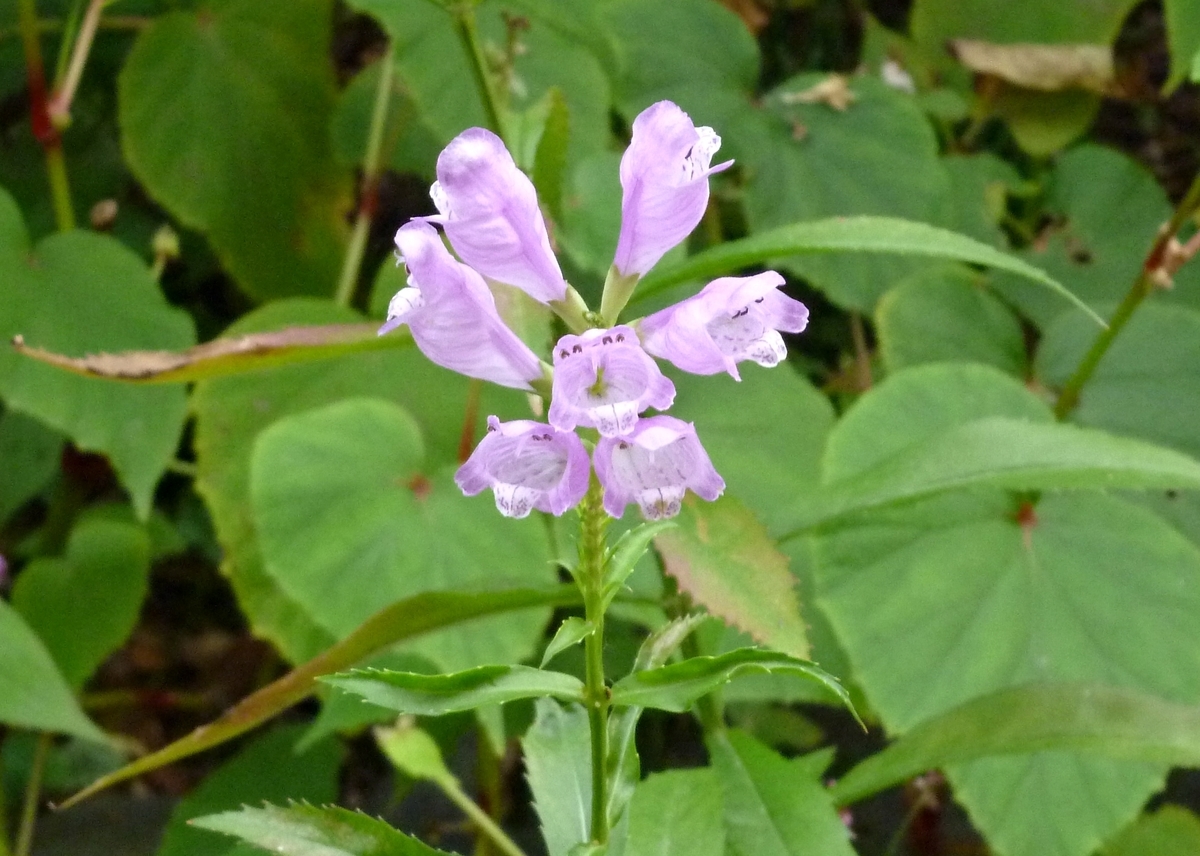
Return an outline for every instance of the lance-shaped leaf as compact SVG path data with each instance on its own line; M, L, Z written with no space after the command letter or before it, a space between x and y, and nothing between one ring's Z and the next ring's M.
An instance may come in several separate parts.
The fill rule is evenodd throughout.
M630 674L612 686L612 704L655 708L678 712L685 711L694 701L741 675L757 673L789 673L808 678L824 688L853 712L853 707L847 692L836 679L811 662L756 648L742 648L717 656L692 658L683 662Z
M859 216L835 218L791 224L759 233L750 237L721 244L698 254L675 266L653 272L641 282L631 302L636 303L681 282L709 279L755 264L802 254L840 252L904 254L956 260L1010 272L1045 286L1085 311L1101 326L1106 326L1099 316L1057 280L1030 264L966 236L922 223L889 217Z
M1200 765L1200 707L1172 702L1132 689L1080 684L1033 684L987 694L916 726L884 751L869 757L839 781L832 792L839 805L854 802L929 769L994 755L1021 754L1057 749L1089 752L1116 758L1162 762L1182 766Z
M401 713L433 716L526 698L553 697L570 701L582 701L584 686L577 678L567 674L521 666L494 665L478 667L457 673L434 675L384 670L356 670L323 679L325 683L362 696L367 702L396 710Z
M17 353L80 375L137 383L181 383L368 351L412 346L412 338L405 334L378 337L376 324L331 324L327 325L289 327L283 330L221 338L181 351L152 350L111 353L103 352L73 357L27 344L20 335L14 339L13 346Z
M262 808L244 808L239 811L211 815L193 820L193 825L235 837L268 851L286 856L449 856L445 851L437 850L368 815L333 806L321 807L297 804L285 808L268 805Z
M855 513L968 487L990 486L1020 490L1080 489L1084 488L1179 489L1200 487L1200 463L1187 455L1137 440L1063 424L1031 422L1000 416L981 419L944 430L846 481L833 483L823 492L805 498L798 513L800 527L807 528Z
M398 602L380 611L347 637L320 655L244 699L210 724L198 728L184 737L100 779L62 804L66 808L112 785L221 744L256 727L315 691L317 678L348 667L398 642L484 616L536 606L562 606L580 604L580 595L574 585L547 589L518 589L490 592L427 592Z
M654 538L665 531L675 527L677 522L669 519L656 521L644 522L624 533L613 547L611 555L605 565L603 591L602 589L603 603L605 609L619 591L651 544Z
M540 665L544 668L547 663L560 653L578 643L594 633L596 628L593 623L577 616L570 616L564 620L547 646Z
M560 705L545 698L535 704L535 721L521 740L527 777L549 856L575 856L577 848L590 840L592 793L589 728L587 711L580 705Z

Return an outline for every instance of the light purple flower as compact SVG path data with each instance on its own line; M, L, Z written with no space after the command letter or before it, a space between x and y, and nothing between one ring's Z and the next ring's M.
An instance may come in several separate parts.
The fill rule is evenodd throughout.
M534 508L557 516L580 503L588 488L590 467L587 451L575 433L559 431L546 424L525 420L502 423L494 416L489 416L487 434L455 475L455 482L466 495L473 496L488 488L492 488L497 508L506 516L523 519Z
M803 304L777 291L784 281L781 275L772 270L752 276L719 278L711 282L697 294L644 319L639 326L644 348L651 354L667 360L684 371L705 376L725 371L740 381L737 362L751 360L763 366L774 366L786 357L786 349L779 331L797 333L805 329L809 312Z
M549 422L565 432L578 426L595 427L605 437L627 434L634 428L640 413L649 407L666 410L673 403L675 387L640 345L637 336L630 327L622 325L608 329L593 329L578 335L566 335L555 345L552 401L548 415Z
M630 435L614 438L602 438L597 444L593 458L596 474L604 490L603 508L614 518L620 518L629 502L636 502L647 520L671 517L679 513L685 490L690 489L705 500L713 501L724 491L725 483L713 466L692 425L670 416L661 415L640 420Z
M484 128L471 128L456 136L439 155L436 169L438 178L429 191L440 214L426 219L441 224L460 258L486 278L516 286L543 304L565 298L567 286L551 247L533 184L517 166L500 138Z
M662 101L648 107L633 121L631 142L621 161L620 177L623 190L622 221L614 265L623 277L642 275L651 269L665 253L685 239L702 219L709 197L708 176L732 165L730 160L711 168L712 155L720 148L720 137L709 127L696 127L686 113L672 102Z
M381 335L403 324L408 324L418 348L434 363L468 376L523 390L532 390L531 383L543 375L538 357L501 321L492 294L478 273L453 258L432 226L416 219L399 228L395 240L409 273L409 287L400 290L390 301L386 323L379 329Z

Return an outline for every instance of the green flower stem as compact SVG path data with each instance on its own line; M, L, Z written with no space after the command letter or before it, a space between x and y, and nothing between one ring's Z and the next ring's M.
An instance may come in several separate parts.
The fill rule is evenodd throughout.
M69 231L75 227L75 223L60 136L49 115L44 66L40 46L39 24L35 0L19 0L19 27L22 40L28 80L32 132L44 150L56 223L59 231Z
M1166 225L1160 232L1145 260L1139 275L1111 318L1107 327L1099 333L1093 343L1059 393L1054 410L1057 419L1064 419L1078 404L1082 389L1091 378L1112 344L1144 300L1158 288L1157 277L1164 272L1169 276L1173 272L1167 264L1170 246L1176 234L1200 207L1200 175L1197 175L1185 196Z
M369 129L367 144L363 162L359 208L344 259L335 294L335 302L342 306L349 306L355 293L371 223L376 212L378 200L378 186L389 103L392 92L394 64L390 47L381 60L381 67Z
M11 856L12 852L9 845L9 833L7 819L8 804L4 784L4 776L0 774L0 856ZM4 738L0 737L0 747L2 747L3 739Z
M102 11L108 0L89 0L88 6L83 18L82 23L71 47L69 61L64 74L56 73L55 92L48 106L50 117L56 127L61 129L70 125L70 109L99 25ZM70 35L70 27L65 34L60 56L59 72L62 71L61 56L66 54L66 36ZM72 10L72 18L77 12L78 6Z
M586 618L596 629L585 639L585 702L588 714L591 743L592 778L592 813L591 834L594 844L606 844L608 837L607 799L608 713L610 697L604 674L603 654L604 608L602 594L606 557L606 534L609 518L602 505L602 490L593 472L588 492L581 506L580 559L577 579L583 591Z
M605 326L611 326L615 324L621 312L628 302L640 278L637 274L622 276L614 265L609 271L603 289L600 314Z
M465 793L457 781L452 779L437 779L436 781L448 798L465 813L480 831L506 856L526 856L519 846L510 838L488 814Z
M33 837L41 791L41 786L47 758L52 742L52 735L46 732L39 734L27 784L14 856L29 856L32 847Z
M456 30L469 59L478 92L484 107L489 127L507 144L508 140L502 119L501 100L492 81L492 76L488 68L479 38L473 2L461 2L452 11L455 20Z

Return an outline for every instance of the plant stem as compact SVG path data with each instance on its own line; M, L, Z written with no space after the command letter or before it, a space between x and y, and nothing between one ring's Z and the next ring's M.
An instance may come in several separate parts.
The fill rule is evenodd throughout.
M27 784L14 856L28 856L31 850L43 775L47 758L52 742L52 735L43 731L39 735Z
M7 798L4 786L4 776L0 772L0 856L11 856L12 852L9 845L8 813L8 807ZM0 733L0 749L2 749L4 737L4 733Z
M39 28L35 0L19 0L19 26L22 39L29 88L31 128L45 155L52 200L58 229L65 232L74 228L75 221L59 133L51 120L49 113L44 66L40 46Z
M88 0L73 0L70 10L62 23L62 30L54 77L54 88L59 89L66 74L71 57L67 48L74 40L78 31L84 8ZM39 27L45 29L45 22L40 20Z
M603 655L604 611L602 593L606 559L606 532L609 519L602 505L602 492L597 478L593 473L588 492L581 506L580 565L577 579L584 593L585 617L596 629L585 639L585 702L588 714L591 743L592 783L592 807L591 834L594 844L606 844L608 836L607 793L608 724L609 692L605 681Z
M1108 327L1100 332L1060 391L1054 410L1056 418L1063 419L1077 406L1082 389L1091 378L1112 344L1131 318L1138 307L1157 287L1156 275L1163 271L1169 248L1177 232L1200 207L1200 174L1198 174L1169 221L1160 232L1149 252L1136 279L1109 321Z
M486 115L489 127L507 143L508 141L501 115L500 99L495 89L479 39L473 3L463 1L453 11L457 32L470 61L472 72Z
M465 813L483 834L508 856L526 856L521 849L499 826L494 820L465 793L454 779L445 780L439 779L437 781L449 799Z
M78 34L71 48L69 64L61 80L56 80L56 91L48 106L49 115L57 128L64 128L69 124L71 106L99 24L102 10L108 0L90 0ZM66 44L64 37L64 52Z
M335 302L342 306L348 306L354 297L371 223L378 207L378 186L389 103L392 92L394 64L390 47L381 60L380 78L377 87L362 170L359 208L340 274L335 294Z

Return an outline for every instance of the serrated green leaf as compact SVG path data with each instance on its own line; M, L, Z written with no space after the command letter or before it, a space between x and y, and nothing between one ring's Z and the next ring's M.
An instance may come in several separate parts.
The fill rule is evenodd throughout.
M605 566L605 575L603 587L604 596L603 601L605 609L620 590L641 559L646 553L655 537L677 525L673 520L642 522L622 535L612 549L612 554Z
M744 733L734 731L710 736L708 744L724 795L724 814L729 851L760 856L806 856L817 853L823 856L850 856L855 852L850 843L849 834L820 779L829 760L828 753L819 753L788 761Z
M677 581L679 588L708 611L751 636L755 641L800 659L808 655L808 644L788 560L753 515L729 496L711 503L686 500L675 527L659 534L655 542L663 561L664 570Z
M110 236L80 231L53 235L32 246L21 214L10 196L0 189L0 340L6 343L19 335L28 344L75 356L97 351L152 347L183 348L195 342L191 318L168 304L143 260ZM159 476L174 453L185 418L186 403L184 389L135 389L72 376L19 355L6 346L0 349L0 395L10 409L27 413L68 435L80 448L107 455L131 496L140 516L147 517Z
M192 819L222 811L233 810L249 803L294 800L328 802L337 798L338 768L342 753L336 741L326 740L300 755L293 749L303 730L303 726L291 725L277 728L259 737L206 777L199 786L180 801L171 814L156 856L200 856L208 854L227 854L228 842L209 831L190 825Z
M734 679L740 674L779 672L792 673L809 679L827 690L831 698L835 698L852 710L848 695L837 680L812 663L785 655L754 648L743 648L717 656L692 658L679 663L633 673L618 681L612 688L612 705L656 708L677 712L686 711L694 701Z
M329 0L215 0L196 12L176 11L156 18L140 35L119 77L120 121L124 154L134 173L151 194L184 223L205 233L229 271L243 288L259 298L332 293L348 233L343 213L351 206L349 171L335 162L329 142L329 125L335 102L335 84L329 56L333 6Z
M629 805L629 829L625 846L628 853L661 856L722 856L725 852L725 830L722 820L722 792L716 771L707 768L688 770L671 770L654 774L638 784Z
M547 646L542 658L541 665L542 669L558 654L577 644L595 632L595 625L577 616L571 616L564 620Z
M580 606L582 598L574 585L541 590L517 590L486 592L427 592L394 604L380 611L351 634L318 656L242 700L213 722L198 728L182 738L100 779L62 804L66 808L114 784L221 744L255 727L314 692L317 678L356 664L400 641L417 637L430 631L462 624L484 616L536 606Z
M326 683L361 696L373 704L393 709L400 713L433 716L527 698L552 697L568 701L582 699L584 684L571 675L521 666L496 666L479 667L454 674L430 675L382 670L357 670L321 679Z
M348 400L284 419L266 430L257 441L251 465L251 499L267 572L315 620L335 636L343 636L384 605L425 590L445 590L492 585L549 585L555 580L546 531L540 519L510 520L496 512L491 496L464 497L452 480L452 467L427 468L423 442L417 423L404 409L386 400L361 398ZM529 656L549 615L539 609L528 614L489 619L469 633L444 634L419 641L413 650L445 669L461 669L486 663L516 662ZM330 586L340 586L341 596L329 598Z
M335 806L319 807L298 804L285 807L245 808L192 820L194 826L235 837L282 856L451 856L443 851L434 849L375 818Z
M841 252L890 253L957 260L1013 273L1051 290L1070 303L1075 304L1102 326L1106 323L1087 305L1057 280L1021 259L965 236L922 223L887 217L858 216L827 219L784 226L708 249L669 269L652 271L640 284L631 301L631 305L680 282L707 279L750 265L803 253Z
M136 524L92 519L81 523L72 531L63 557L41 557L30 562L20 573L12 593L12 605L42 639L69 685L77 692L96 669L127 637L137 622L148 587L150 564L150 544L146 533Z
M0 722L20 728L68 734L96 742L105 742L105 737L83 712L67 684L59 673L48 651L15 610L4 601L0 599L0 650L5 654L0 659Z
M949 429L911 447L855 478L831 484L820 494L806 498L796 532L824 525L850 515L963 488L998 487L1016 490L1193 488L1200 487L1200 462L1171 450L1123 437L1062 424L1040 424L1002 417L990 417Z
M550 699L539 699L535 705L535 721L521 741L527 777L549 856L567 856L577 845L591 840L591 815L592 791L589 725L586 711L579 705L563 706Z
M933 768L989 756L1066 749L1124 759L1161 762L1176 766L1200 765L1200 708L1174 703L1137 691L1097 685L1059 684L1031 684L984 695L917 725L885 750L869 757L841 778L832 791L838 804L849 804Z

